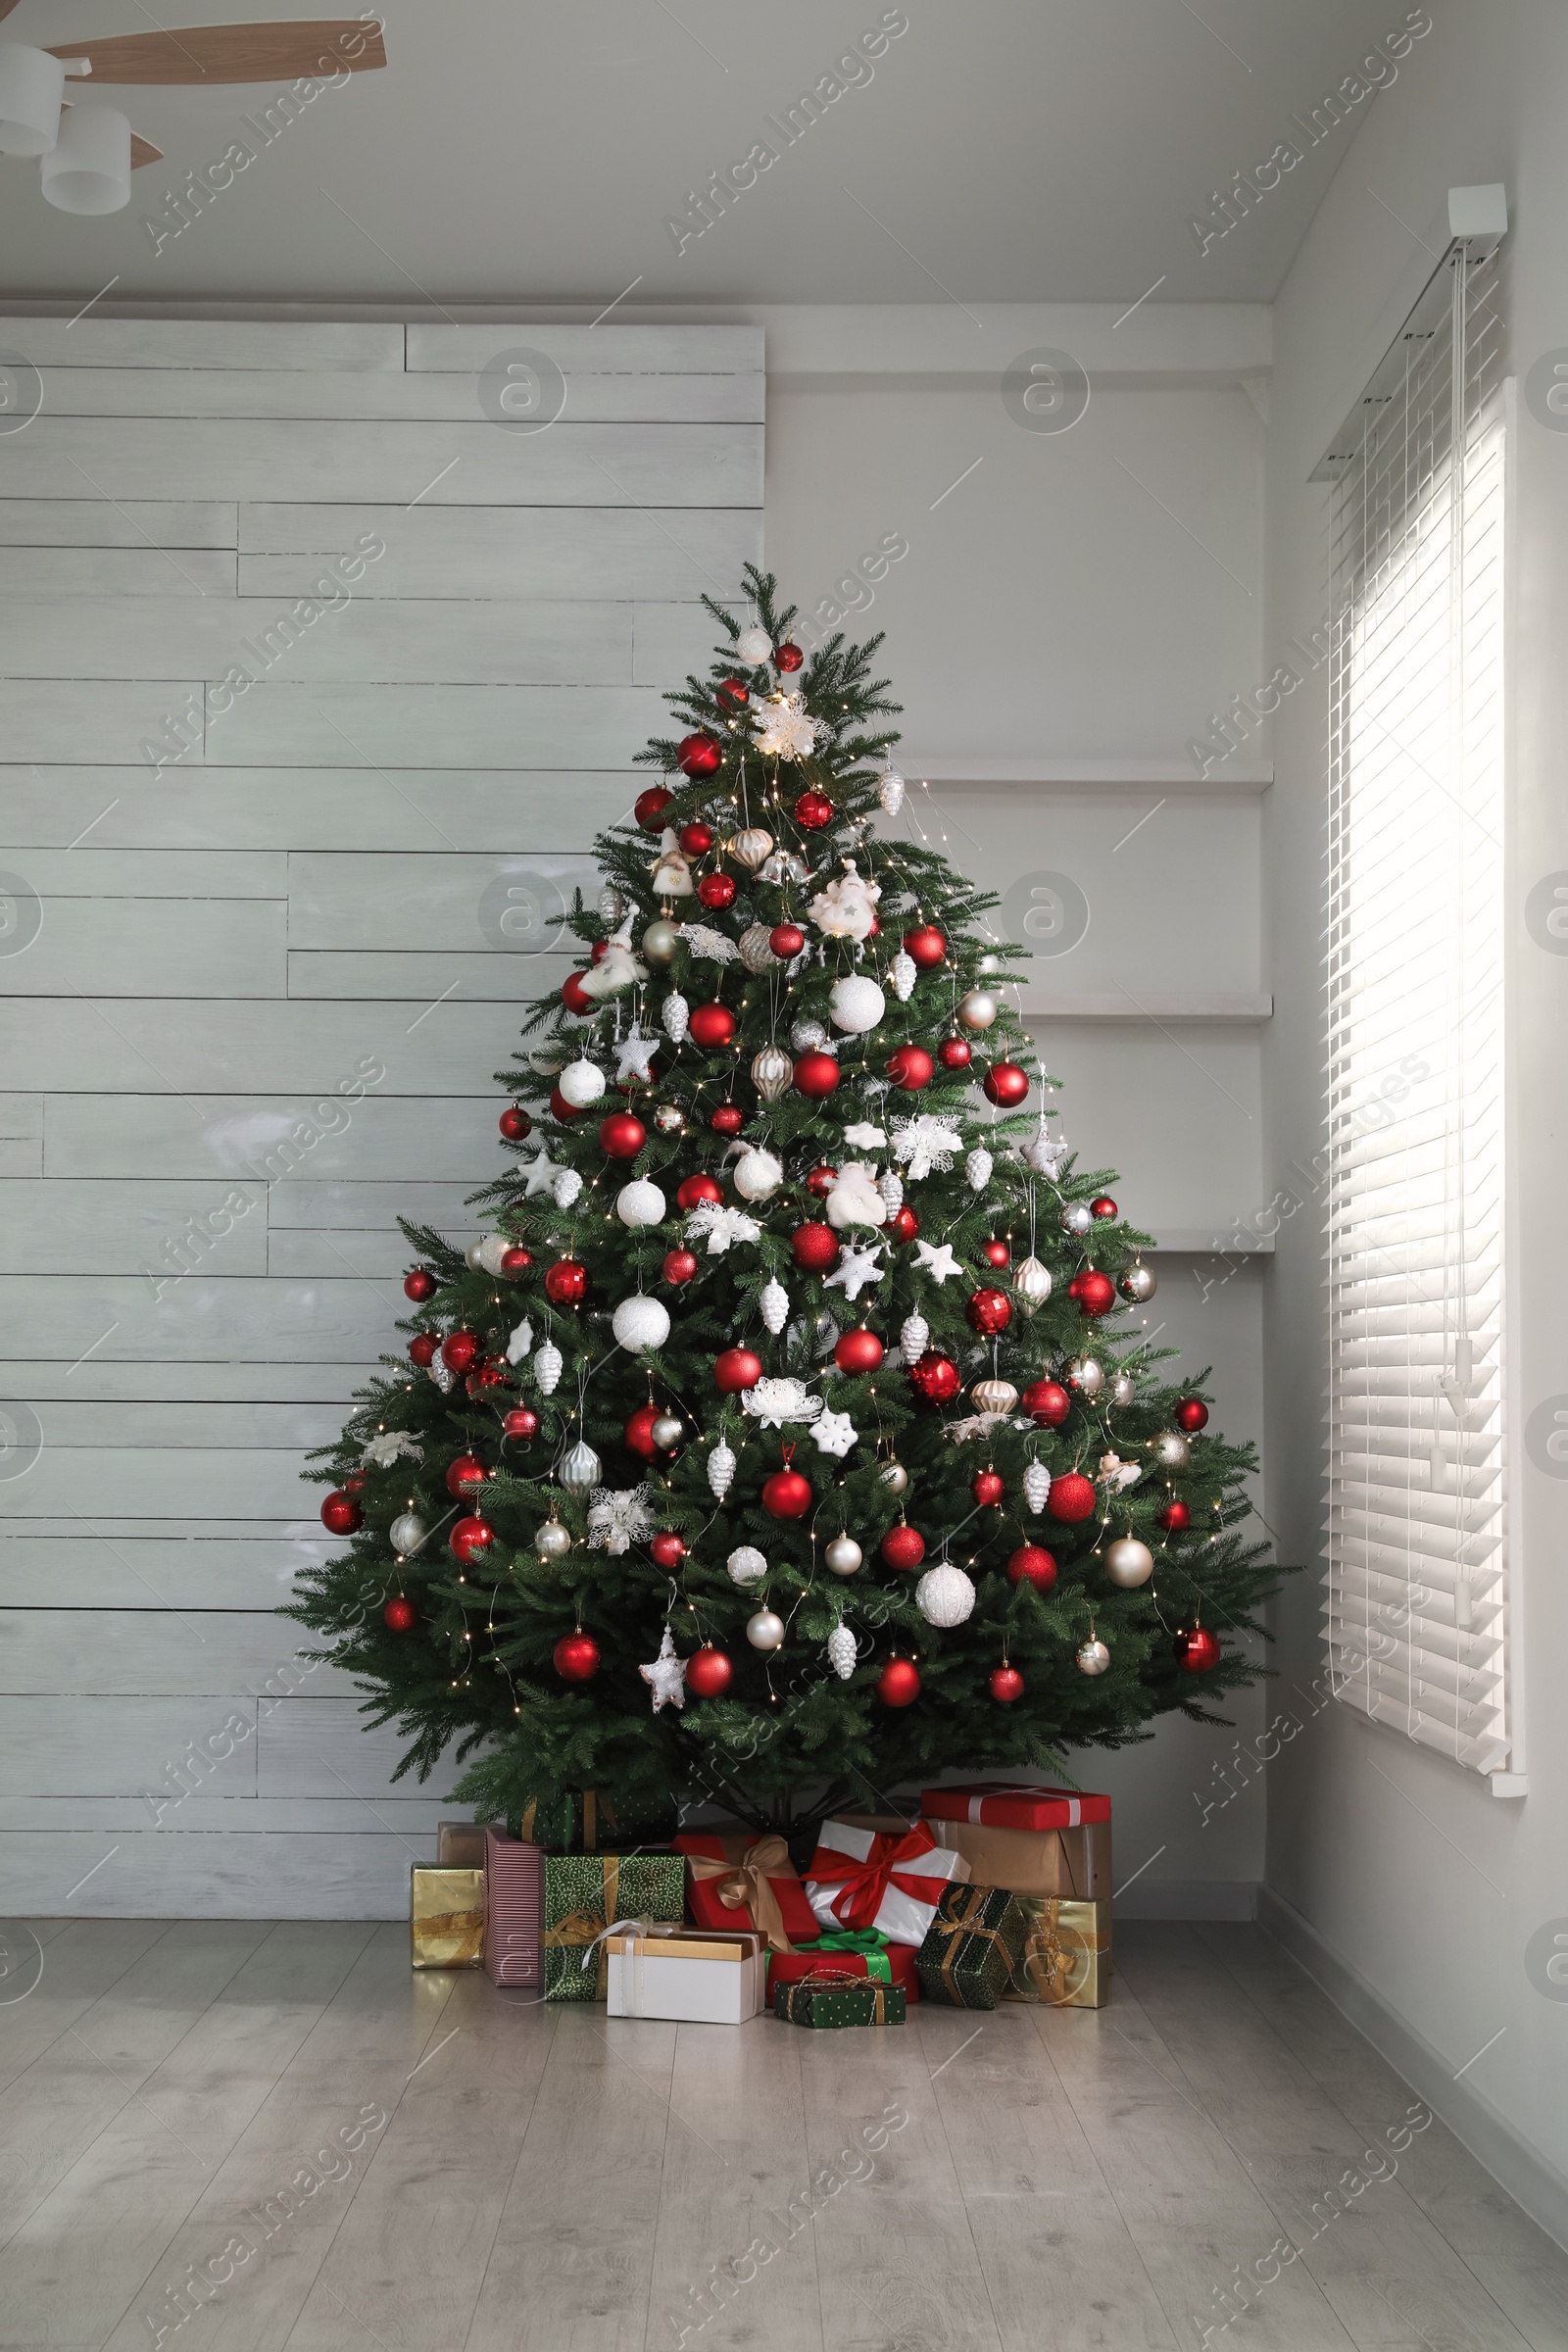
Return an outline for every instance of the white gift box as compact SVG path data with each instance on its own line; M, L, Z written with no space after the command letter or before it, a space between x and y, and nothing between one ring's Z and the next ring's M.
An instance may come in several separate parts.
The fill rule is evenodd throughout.
M764 2007L768 1944L760 1933L660 1928L651 1934L612 1933L608 1937L608 2015L735 2025L754 2017Z

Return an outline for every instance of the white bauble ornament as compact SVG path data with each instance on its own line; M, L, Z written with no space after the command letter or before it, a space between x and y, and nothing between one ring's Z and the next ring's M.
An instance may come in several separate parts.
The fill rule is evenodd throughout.
M1138 1539L1129 1536L1117 1540L1107 1546L1104 1556L1105 1572L1112 1583L1121 1589L1130 1590L1143 1586L1153 1573L1154 1561L1151 1549Z
M822 1024L811 1018L801 1018L793 1024L790 1035L791 1044L797 1054L829 1047L830 1043L828 1033Z
M752 925L742 934L739 943L740 957L747 969L755 973L760 973L776 965L779 960L770 947L770 926L760 922Z
M1074 1201L1063 1210L1060 1221L1064 1231L1080 1239L1089 1233L1094 1223L1093 1215L1088 1203Z
M533 1372L540 1394L547 1397L553 1394L559 1383L564 1367L564 1359L561 1351L552 1341L546 1340L535 1352L532 1360Z
M906 1003L918 980L918 968L906 953L901 950L894 957L889 967L889 979L895 995L900 1003Z
M941 1628L955 1627L968 1618L975 1604L975 1587L963 1570L945 1562L933 1566L919 1579L915 1593L916 1605L928 1622Z
M973 989L960 999L956 1009L958 1019L968 1028L977 1032L989 1029L999 1017L1001 1007L996 996L991 990Z
M747 827L737 834L729 844L730 854L749 870L755 873L768 857L773 847L772 836L762 828Z
M873 1030L885 1015L886 1002L883 992L874 980L864 974L850 974L836 982L831 993L829 1004L830 1016L836 1027L852 1035L865 1034Z
M1022 1313L1031 1317L1052 1296L1052 1279L1049 1269L1032 1253L1016 1267L1011 1276L1011 1287Z
M771 1276L760 1295L760 1310L766 1329L775 1336L783 1329L790 1312L788 1293L775 1277Z
M968 1153L965 1160L965 1174L971 1189L977 1193L983 1192L990 1180L994 1166L993 1155L983 1147L977 1147Z
M428 1531L425 1524L418 1514L411 1510L403 1513L394 1519L389 1530L389 1540L395 1551L404 1556L412 1556L417 1553L426 1539Z
M573 1205L583 1191L583 1178L577 1170L568 1168L560 1171L552 1181L551 1192L559 1207L566 1209Z
M574 1108L587 1108L605 1094L607 1082L604 1071L594 1061L582 1056L568 1064L560 1074L557 1083L563 1099Z
M768 1564L764 1554L754 1545L742 1544L729 1554L726 1563L727 1570L732 1582L741 1587L748 1587L760 1581L767 1573Z
M1109 1668L1110 1654L1104 1642L1097 1638L1085 1642L1077 1649L1075 1662L1080 1672L1091 1677L1102 1675Z
M737 661L743 666L754 669L770 662L773 650L771 641L766 631L757 626L751 626L742 630L735 641L734 650Z
M561 1460L556 1473L559 1483L570 1493L585 1493L602 1482L603 1464L595 1449L584 1441L580 1439Z
M686 1037L689 1024L689 1005L683 996L674 991L665 1001L662 1012L662 1022L667 1036L677 1045Z
M1163 1469L1177 1471L1187 1468L1190 1458L1190 1447L1186 1437L1180 1431L1168 1430L1157 1434L1152 1443L1155 1461Z
M986 953L978 959L977 970L981 975L993 975L1001 969L1001 960L995 953Z
M505 1253L513 1246L506 1236L492 1233L481 1238L477 1250L479 1267L494 1278L499 1278L502 1272L502 1263Z
M1051 1483L1051 1473L1048 1467L1037 1460L1031 1460L1026 1466L1021 1480L1028 1510L1034 1515L1039 1515L1044 1509L1048 1500Z
M671 1326L669 1312L659 1299L637 1293L624 1298L615 1307L612 1322L613 1335L618 1344L633 1352L660 1348L668 1337Z
M905 779L898 771L890 768L885 773L878 784L878 800L885 813L896 815L903 806L906 788Z
M1127 1372L1118 1372L1114 1377L1111 1388L1111 1401L1116 1407L1128 1408L1135 1400L1137 1392L1135 1379Z
M1066 1367L1066 1377L1069 1385L1085 1396L1092 1398L1099 1395L1104 1384L1103 1367L1091 1354L1071 1359Z
M929 1344L929 1327L925 1318L916 1313L912 1313L906 1318L900 1332L900 1349L906 1364L914 1364L925 1351Z
M622 1223L633 1228L651 1226L662 1222L666 1212L666 1198L661 1187L649 1179L636 1179L620 1189L615 1200L616 1214Z
M824 1563L833 1574L844 1577L855 1574L862 1564L864 1554L859 1544L842 1531L839 1536L828 1543L824 1549Z
M536 1075L553 1078L563 1070L567 1060L566 1049L558 1042L530 1050L528 1056L530 1067Z
M782 1184L784 1171L781 1162L770 1152L756 1147L749 1147L736 1161L732 1176L735 1188L742 1198L754 1201L765 1200Z
M656 1416L650 1427L650 1434L656 1446L662 1450L671 1450L680 1441L684 1433L684 1426L678 1416L666 1411Z
M641 954L650 963L664 964L671 960L679 941L679 928L665 916L660 916L647 926L641 936L640 945Z
M901 1495L906 1491L909 1476L904 1465L896 1460L891 1460L882 1466L880 1474L883 1482L895 1495Z
M775 1044L770 1044L754 1056L751 1067L752 1078L762 1101L770 1102L779 1099L789 1088L793 1079L793 1062L790 1055Z
M737 1464L734 1450L721 1440L710 1452L707 1474L710 1490L716 1499L722 1501L733 1480Z
M1009 1414L1018 1401L1018 1391L1012 1382L998 1378L987 1378L973 1384L970 1395L981 1411L987 1413Z
M1119 1278L1119 1286L1124 1297L1134 1303L1145 1303L1155 1294L1157 1283L1153 1271L1139 1260L1124 1270Z
M465 1261L471 1272L484 1271L480 1254L482 1244L482 1236L465 1247Z
M538 1557L543 1561L564 1557L571 1549L572 1540L570 1531L553 1515L534 1532L533 1547Z
M826 1645L826 1657L839 1679L848 1681L853 1675L858 1661L858 1642L852 1630L841 1621L829 1635Z
M896 1218L904 1202L904 1184L894 1169L888 1168L879 1179L877 1188L889 1222Z
M785 1622L771 1609L763 1608L749 1618L746 1627L746 1638L751 1645L762 1651L774 1651L781 1647L785 1638Z

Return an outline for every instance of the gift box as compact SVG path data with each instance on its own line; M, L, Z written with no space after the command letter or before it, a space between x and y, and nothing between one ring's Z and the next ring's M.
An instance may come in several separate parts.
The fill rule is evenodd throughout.
M485 1832L488 1825L470 1822L446 1821L438 1824L436 1862L439 1866L485 1868Z
M876 1928L892 1942L918 1946L928 1931L947 1885L972 1876L963 1854L940 1847L925 1824L908 1825L894 1817L850 1815L825 1821L804 1885L821 1930Z
M485 1915L485 1875L482 1869L416 1864L411 1869L411 1961L415 1969L478 1967L482 1960Z
M1109 1795L1041 1787L1019 1787L984 1782L924 1789L920 1796L920 1814L929 1822L950 1821L981 1826L1033 1831L1053 1831L1109 1822L1111 1811Z
M784 1952L800 1941L815 1939L820 1930L793 1865L783 1837L740 1834L680 1833L673 1840L676 1851L687 1856L687 1903L694 1923L713 1930L754 1929L762 1933L771 1950Z
M512 1838L496 1826L487 1826L483 1833L485 1864L485 1921L483 1962L488 1977L499 1985L539 1987L543 1974L542 1954L544 1851L538 1845Z
M917 1974L926 1997L960 2008L990 2010L1005 1995L1029 1939L1032 1923L1021 1899L1007 1889L971 1885L949 1887L940 1901L937 1917L918 1951Z
M939 1845L963 1856L969 1866L967 1877L974 1884L1004 1887L1014 1892L1085 1900L1108 1900L1112 1892L1110 1819L1036 1830L934 1818L927 1825Z
M920 1981L916 1969L917 1947L891 1943L875 1932L838 1931L805 1943L788 1953L771 1952L768 1956L768 1999L780 1984L800 1982L829 1966L839 1973L896 1985L909 2004L920 1998Z
M542 1982L545 2000L605 2000L608 1994L608 1955L600 1938L617 1922L634 1920L681 1925L684 1911L685 1858L672 1850L617 1853L546 1854L543 1864ZM581 1965L583 1952L599 1940L596 1965L585 1970Z
M1082 1901L1027 1894L1014 1897L1027 1916L1028 1931L1022 1955L1014 1967L1006 1998L1057 2006L1099 2007L1106 2001L1111 1964L1110 1901Z
M759 1932L727 1931L721 1934L681 1927L659 1928L646 1935L629 1927L605 1938L609 1957L607 1990L609 2015L736 2025L755 2017L764 2005L767 1953L766 1937Z
M817 2030L906 2023L906 2000L903 1988L846 1977L838 1974L824 1975L820 1970L799 1981L779 1984L774 1992L774 2015L786 2022Z

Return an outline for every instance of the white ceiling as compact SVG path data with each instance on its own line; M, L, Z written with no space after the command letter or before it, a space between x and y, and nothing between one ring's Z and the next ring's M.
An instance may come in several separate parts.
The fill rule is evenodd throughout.
M746 152L772 115L828 71L849 38L880 22L881 0L723 5L717 0L388 0L385 69L325 92L179 237L155 254L141 220L187 172L220 159L240 122L277 87L110 91L168 159L135 174L130 209L100 220L65 217L42 202L36 162L0 157L0 298L87 299L118 271L112 300L608 303L634 279L639 304L1133 301L1161 277L1159 302L1271 299L1351 131L1342 128L1202 257L1186 224L1215 184L1268 157L1292 115L1335 85L1404 13L1397 0L905 0L909 28L711 230L678 256L662 222L693 185ZM22 0L0 37L51 43L205 20L198 4L154 12L137 0ZM231 5L224 20L304 12ZM1400 71L1420 73L1423 44Z

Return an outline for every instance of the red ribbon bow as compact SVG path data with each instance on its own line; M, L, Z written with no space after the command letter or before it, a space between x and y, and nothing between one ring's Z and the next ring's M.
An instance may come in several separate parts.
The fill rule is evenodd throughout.
M929 1901L930 1875L908 1867L936 1850L936 1842L924 1825L917 1825L902 1837L877 1832L864 1862L832 1848L819 1846L808 1878L813 1885L842 1886L844 1891L832 1898L833 1914L852 1930L872 1927L889 1884L895 1882L915 1900Z

